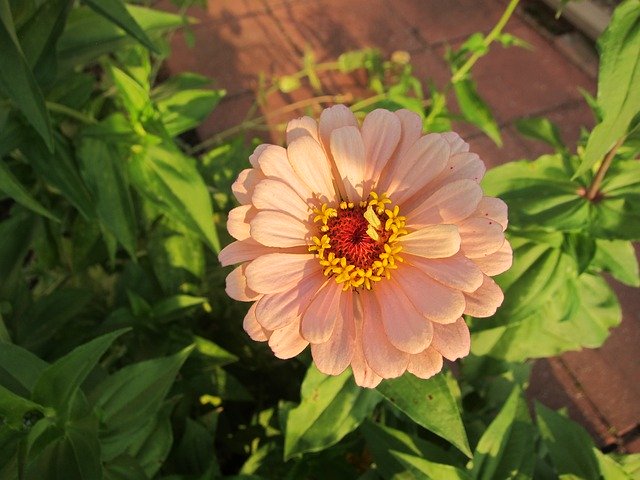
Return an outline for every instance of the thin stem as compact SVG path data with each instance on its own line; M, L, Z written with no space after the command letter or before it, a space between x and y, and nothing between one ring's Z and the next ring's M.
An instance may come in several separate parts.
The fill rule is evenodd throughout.
M484 40L483 44L487 48L500 34L513 13L520 0L511 0L498 22ZM465 63L452 77L451 82L455 83L462 80L479 58L480 58L486 54L486 50L482 51L477 51L470 56Z
M68 107L64 105L53 102L46 101L46 106L50 111L64 115L79 121L86 124L93 124L97 123L96 120L74 109Z
M622 136L607 154L601 164L592 182L587 191L586 196L587 200L593 201L597 197L602 182L608 169L611 165L617 151L623 144L626 136Z

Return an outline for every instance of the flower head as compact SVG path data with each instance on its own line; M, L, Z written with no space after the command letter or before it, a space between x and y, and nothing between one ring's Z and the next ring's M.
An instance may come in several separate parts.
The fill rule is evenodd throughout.
M309 346L318 370L335 376L351 366L357 384L373 388L384 378L394 378L407 371L426 379L442 370L443 357L452 360L468 355L471 337L462 315L491 316L504 299L501 290L490 277L510 268L513 253L503 234L507 224L507 207L501 200L483 196L479 183L485 171L483 162L456 133L422 135L421 118L408 110L393 112L379 109L367 114L361 127L349 108L339 105L324 110L318 123L308 116L293 120L287 126L287 148L261 144L250 158L252 167L241 172L232 190L241 205L230 212L227 227L236 240L219 254L222 265L239 264L227 277L227 293L236 300L253 302L244 320L244 328L255 341L266 341L278 358L291 358Z

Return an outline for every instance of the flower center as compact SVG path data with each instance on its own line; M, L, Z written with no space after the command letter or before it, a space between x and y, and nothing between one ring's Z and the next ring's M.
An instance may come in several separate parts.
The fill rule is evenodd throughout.
M309 251L316 253L325 276L334 276L337 283L342 283L344 289L363 287L370 290L373 284L383 278L390 278L391 273L403 259L398 255L403 248L398 243L398 238L407 233L405 227L405 217L399 216L399 206L391 207L391 201L386 194L380 195L372 191L368 201L363 201L358 204L342 202L334 208L326 204L315 210L314 223L319 225L319 235L311 237L313 244L309 246Z

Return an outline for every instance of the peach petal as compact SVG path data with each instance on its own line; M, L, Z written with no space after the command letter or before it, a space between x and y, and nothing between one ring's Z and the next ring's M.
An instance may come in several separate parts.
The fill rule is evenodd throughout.
M462 222L458 225L461 239L461 251L469 258L473 259L489 255L499 250L505 242L504 233L500 224L493 220L486 218L482 218L472 217Z
M468 179L478 183L482 180L486 171L486 167L477 154L466 152L461 152L452 155L441 174L429 185L434 190L440 188L446 184L457 180Z
M272 330L276 330L285 326L293 321L301 318L326 279L319 272L315 275L312 275L295 285L290 289L283 292L265 295L257 302L256 314L257 320L265 329Z
M502 291L495 281L489 277L485 275L483 283L479 289L472 293L465 293L466 303L466 307L464 313L471 316L480 318L489 317L495 313L497 309L502 303L504 299L504 295Z
M396 204L401 204L426 185L442 171L449 158L449 144L441 138L439 134L428 134L417 141L407 150L405 154L389 163L382 173L380 183L381 190L387 192Z
M343 105L336 105L324 110L323 111L320 116L318 130L321 143L323 145L326 152L330 152L330 142L331 134L335 129L347 126L358 126L357 120L349 108Z
M376 286L376 296L380 307L382 324L389 342L398 349L406 353L415 354L421 352L430 345L433 332L433 324L417 311L411 302L403 292L390 282L383 282Z
M289 289L301 281L306 277L319 271L318 262L314 255L310 254L270 253L259 257L248 264L245 273L247 277L247 282L250 288L257 292L266 294L273 293L278 293Z
M488 218L494 220L502 226L503 232L508 227L508 207L506 203L499 198L489 197L486 196L481 199L473 216L476 217Z
M415 355L411 355L409 363L407 367L407 371L422 379L428 379L441 371L443 366L443 357L432 347L430 347Z
M333 130L330 139L330 149L341 180L345 189L345 192L349 201L357 202L362 201L365 165L365 148L362 137L358 128L351 126L347 126Z
M242 265L235 268L232 272L227 275L225 283L226 283L225 292L233 299L246 302L257 300L261 295L248 287L247 280L245 275L246 265Z
M288 145L287 150L287 155L290 163L294 171L301 180L315 193L324 197L329 200L334 200L336 196L332 178L331 167L328 159L321 146L315 140L308 136L303 136L298 138Z
M364 313L360 296L353 295L352 308L356 337L355 341L353 355L351 362L351 366L356 384L362 387L369 388L374 388L380 383L382 379L370 366L367 362L364 354L363 347L362 327L364 322Z
M244 318L243 323L243 328L250 338L255 341L262 342L267 341L271 333L270 331L266 330L258 323L255 315L255 311L257 303L253 303Z
M259 210L250 223L250 229L251 237L266 246L275 247L293 247L307 244L307 237L309 233L307 226L299 220L286 213L267 210Z
M301 322L301 328L300 332L303 337L311 343L323 343L328 341L333 333L340 308L340 299L342 292L342 288L335 281L330 280L325 287L318 291L304 313Z
M450 131L452 132L445 132L441 134L445 140L449 143L451 149L451 153L453 154L461 152L468 152L470 147L468 143L466 143L457 133Z
M315 120L307 115L299 118L289 121L286 128L286 140L288 145L301 136L309 136L319 143L318 130L318 126Z
M287 154L287 150L282 147L270 145L261 155L258 162L263 173L266 177L282 181L288 185L299 195L302 200L307 201L313 197L313 193L307 184L306 185L294 171L292 166L289 162Z
M311 211L308 205L298 196L294 190L284 183L273 179L265 179L256 185L252 198L252 202L255 207L260 210L272 210L287 213L304 222L308 221Z
M470 332L463 318L459 318L456 322L446 325L434 325L434 333L432 345L440 354L449 360L453 361L468 355L470 350Z
M251 203L251 196L256 185L260 181L265 178L261 171L253 168L242 170L237 179L232 185L232 191L240 204L247 204Z
M362 341L363 353L367 363L375 373L383 378L396 378L403 374L406 369L409 359L409 354L398 349L391 344L385 332L381 319L381 313L377 300L374 295L369 292L364 292L360 296L363 308Z
M478 289L483 281L483 273L474 262L468 259L462 253L458 253L450 257L437 259L428 259L412 255L404 258L406 262L418 268L434 279L446 286L455 289L467 292L472 292Z
M461 238L456 225L442 225L428 225L399 238L400 243L405 253L427 258L440 258L449 257L455 254L460 250Z
M249 157L249 161L253 168L259 168L259 161L258 161L260 157L265 150L270 147L274 147L276 145L265 144L261 144L256 147L254 151Z
M475 210L482 197L482 191L479 185L472 180L462 179L445 185L436 191L419 205L410 211L405 212L408 226L432 225L442 223L456 223L470 216Z
M322 372L328 375L339 375L348 367L352 360L354 353L356 337L352 295L351 289L340 296L340 306L333 331L330 338L326 342L318 344L311 344L311 350L314 361L318 369Z
M266 247L252 239L248 237L248 239L233 242L222 249L218 255L218 259L223 267L233 264L240 263L257 258L259 256L273 251L271 247Z
M296 321L292 322L284 327L273 332L270 337L268 343L275 356L281 359L286 359L293 358L304 350L309 343L299 335L300 320L296 318Z
M511 267L513 260L513 252L510 244L506 239L499 250L489 255L481 257L473 258L473 261L483 273L489 276L494 276L506 271Z
M401 123L399 115L383 109L376 109L366 115L362 127L362 137L364 144L367 160L364 172L364 179L377 179L398 145L401 137Z
M462 292L446 287L433 279L419 269L409 265L402 265L392 273L391 281L396 283L395 287L404 293L419 313L433 322L442 323L452 323L462 314L465 308L465 299Z
M253 209L252 205L244 205L234 208L229 211L227 223L227 229L231 236L238 240L244 240L250 238L250 221L253 217L255 213L255 209Z
M400 110L393 112L399 120L401 125L401 135L397 146L393 156L395 158L400 158L412 147L414 143L418 141L422 135L422 120L418 114L406 109L400 109Z

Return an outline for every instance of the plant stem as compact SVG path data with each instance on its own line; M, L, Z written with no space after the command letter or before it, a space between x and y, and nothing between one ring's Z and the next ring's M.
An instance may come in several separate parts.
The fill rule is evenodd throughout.
M53 102L46 101L46 106L50 111L64 115L79 121L85 124L93 124L97 123L96 120L74 109L68 107L64 105Z
M617 151L623 144L626 136L621 137L607 154L601 164L585 195L587 199L591 201L595 200L599 192L600 187L607 171L611 165Z
M511 0L498 22L484 40L484 46L487 47L491 44L502 31L515 9L519 2L519 0ZM479 58L480 58L486 54L486 50L481 52L477 51L470 56L465 63L453 76L450 83L455 83L462 80Z

